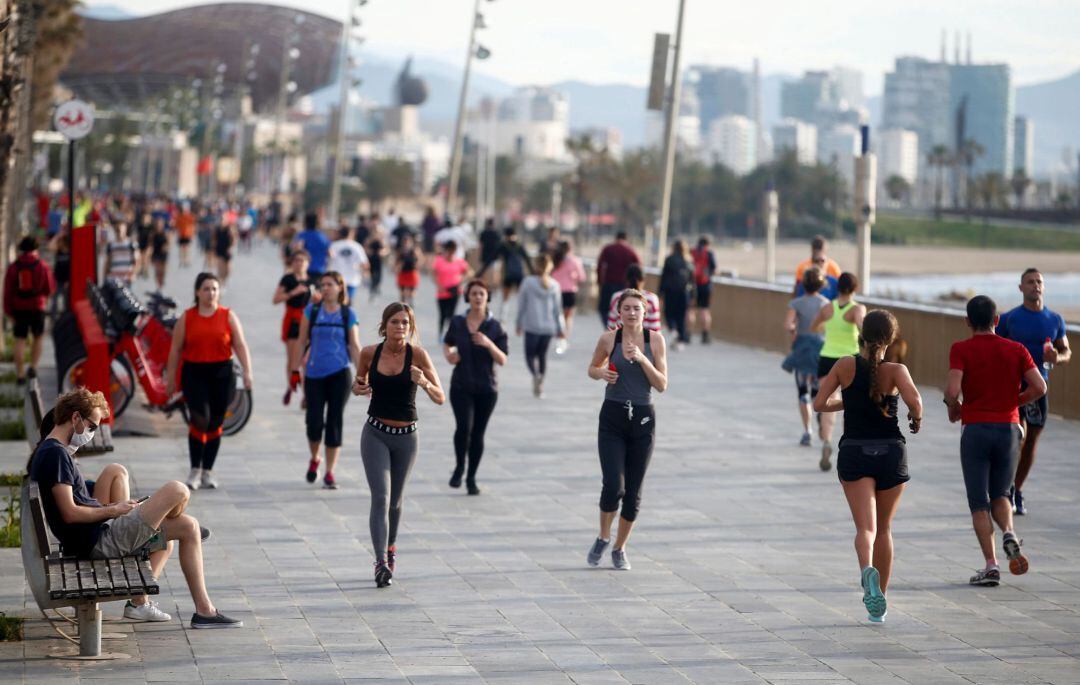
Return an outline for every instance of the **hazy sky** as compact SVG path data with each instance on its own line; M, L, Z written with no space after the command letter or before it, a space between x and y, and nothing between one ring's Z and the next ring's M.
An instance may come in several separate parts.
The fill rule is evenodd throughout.
M890 69L895 55L908 54L937 57L943 28L948 30L948 57L952 59L955 30L973 33L973 60L1011 63L1017 85L1053 79L1080 69L1080 3L1075 0L872 0L860 3L849 0L686 0L684 65L699 62L748 67L757 55L766 73L823 69L839 64L862 70L867 94L879 94L884 72ZM485 73L518 84L542 84L568 79L642 84L646 83L654 31L674 33L678 2L672 0L480 0L489 29L482 31L480 40L494 55L478 67ZM473 0L370 0L362 11L367 46L375 53L394 55L409 52L462 63ZM205 3L188 0L86 0L87 6L114 6L139 15ZM344 15L347 0L280 0L276 2L339 18Z

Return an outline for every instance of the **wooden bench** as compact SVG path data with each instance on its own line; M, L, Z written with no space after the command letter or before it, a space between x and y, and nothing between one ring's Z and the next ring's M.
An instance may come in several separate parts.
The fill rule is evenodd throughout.
M92 659L118 658L125 655L103 655L101 651L101 636L102 614L98 602L126 600L144 595L159 595L160 588L153 574L146 555L96 560L80 559L62 554L58 543L47 524L38 484L28 480L22 489L22 555L26 579L41 610L71 607L76 608L79 638L79 658Z

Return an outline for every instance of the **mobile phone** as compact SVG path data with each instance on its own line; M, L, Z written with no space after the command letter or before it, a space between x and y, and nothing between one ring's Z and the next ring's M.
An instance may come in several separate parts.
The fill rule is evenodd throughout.
M140 503L144 502L150 498L150 496L145 496L141 498L137 500L136 499L136 503Z

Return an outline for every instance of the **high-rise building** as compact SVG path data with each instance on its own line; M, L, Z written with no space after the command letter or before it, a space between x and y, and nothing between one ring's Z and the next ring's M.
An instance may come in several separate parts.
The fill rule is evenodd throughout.
M882 129L903 129L914 132L917 136L920 169L926 164L927 153L936 146L944 145L953 150L953 142L950 136L950 66L943 62L936 62L917 57L898 57L893 71L885 74L882 116Z
M522 87L496 104L488 103L470 114L465 123L465 134L469 140L488 141L494 136L494 147L496 154L537 160L565 161L569 158L565 143L569 133L569 102L563 94L546 87Z
M687 70L684 82L684 92L688 90L693 92L698 102L698 113L702 132L707 134L713 121L728 115L752 116L752 89L749 75L745 72L734 68L694 65Z
M844 103L851 108L861 108L864 104L863 83L862 74L859 70L838 66L832 70L831 75L834 86L835 96L837 100Z
M739 115L729 115L715 120L710 124L706 148L709 161L715 163L721 163L739 175L744 175L755 169L757 157L757 133L755 123L747 117Z
M1028 178L1034 178L1034 121L1024 116L1017 116L1014 120L1014 142L1013 169L1023 171Z
M830 73L822 71L807 71L801 78L781 84L781 116L816 124L819 110L832 108L836 103L835 90Z
M859 129L850 125L840 125L818 133L817 159L820 163L833 166L846 181L848 193L854 191L854 159L860 153L861 137Z
M1012 87L1010 66L1004 64L949 64L949 94L951 133L950 147L956 151L964 141L972 140L982 148L982 154L975 157L971 170L973 176L995 171L1008 178L1013 173L1013 131L1014 91Z
M817 160L817 130L814 125L792 118L786 118L781 123L774 126L772 138L774 157L778 157L786 150L794 151L799 164L814 165Z
M888 177L899 176L913 186L918 178L919 158L918 134L913 131L901 129L884 129L875 136L878 155L878 181L883 186Z

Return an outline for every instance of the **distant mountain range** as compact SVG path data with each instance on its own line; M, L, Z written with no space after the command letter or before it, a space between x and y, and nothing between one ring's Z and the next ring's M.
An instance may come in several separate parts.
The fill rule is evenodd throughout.
M1016 88L1015 113L1029 117L1035 124L1035 162L1037 174L1043 175L1061 166L1063 148L1070 145L1074 152L1080 148L1080 75L1079 71L1060 79ZM572 80L551 84L553 88L567 95L570 103L570 124L572 129L612 126L621 130L625 147L631 148L645 144L647 114L645 109L646 91L645 87L623 84L594 84ZM460 65L420 56L413 61L413 72L428 81L429 100L421 108L421 119L426 129L438 134L449 134L456 114L461 74ZM357 72L363 81L359 93L366 99L379 104L389 104L393 87L406 56L380 55L362 52L357 55L363 63ZM512 92L519 85L483 75L483 62L474 66L469 100L472 105L485 96L502 97ZM762 93L763 116L766 126L770 127L779 120L780 85L794 77L786 74L767 74L763 76ZM97 5L80 9L85 16L114 20L134 17L132 13L111 5ZM325 107L337 100L337 86L332 86L312 94L317 107ZM873 96L865 99L872 123L881 121L881 96Z

